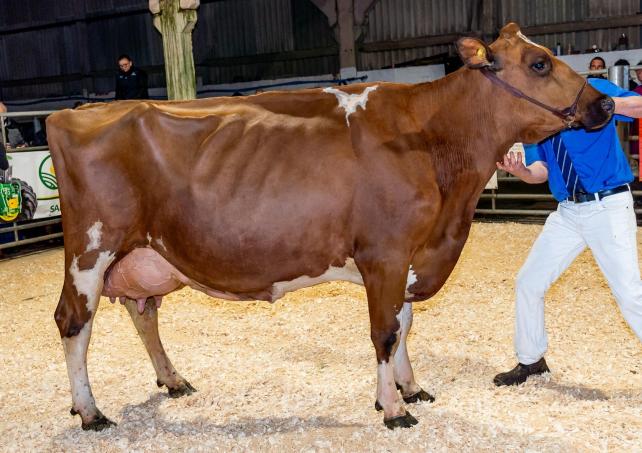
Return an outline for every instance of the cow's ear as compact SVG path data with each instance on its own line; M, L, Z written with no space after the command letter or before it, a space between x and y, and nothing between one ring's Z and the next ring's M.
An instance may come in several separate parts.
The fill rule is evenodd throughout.
M489 47L482 41L478 39L470 37L463 37L458 40L456 45L459 55L466 67L473 69L477 69L485 67L491 67L493 64L493 56Z

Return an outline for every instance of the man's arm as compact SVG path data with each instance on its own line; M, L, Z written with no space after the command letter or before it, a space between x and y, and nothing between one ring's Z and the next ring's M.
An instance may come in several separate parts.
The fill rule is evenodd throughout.
M614 97L612 98L615 104L615 114L619 114L633 118L642 118L642 96L628 96L626 97Z
M546 163L543 161L536 161L526 167L523 162L521 153L514 153L512 151L503 156L503 162L496 162L497 168L505 171L519 178L525 182L531 184L539 184L547 181L548 177L548 171Z

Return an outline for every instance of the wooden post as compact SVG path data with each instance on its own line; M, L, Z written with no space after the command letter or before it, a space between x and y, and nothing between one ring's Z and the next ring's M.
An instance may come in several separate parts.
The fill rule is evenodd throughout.
M168 99L173 100L181 100L194 99L196 95L196 84L192 42L192 32L197 21L197 9L201 0L149 0L149 8L154 17L154 26L162 34Z
M341 78L350 78L356 76L356 61L355 50L354 27L354 17L353 0L337 0L337 15L339 34L339 53Z

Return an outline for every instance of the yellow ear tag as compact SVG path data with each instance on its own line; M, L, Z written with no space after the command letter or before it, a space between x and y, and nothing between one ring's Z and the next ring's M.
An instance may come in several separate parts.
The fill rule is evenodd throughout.
M484 48L482 47L480 47L477 49L476 56L482 59L484 59L486 53Z

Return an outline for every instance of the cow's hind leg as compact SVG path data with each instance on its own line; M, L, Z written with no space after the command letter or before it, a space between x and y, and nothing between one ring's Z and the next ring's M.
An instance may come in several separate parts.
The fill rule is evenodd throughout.
M113 259L113 254L106 252L93 253L80 259L73 255L69 261L70 265L66 271L62 293L55 314L55 320L59 329L63 345L72 394L72 404L71 415L81 415L83 430L101 430L115 424L104 416L97 407L90 386L87 369L87 353L95 314L97 309L105 271Z
M402 427L407 428L417 424L417 420L404 408L395 385L394 365L393 360L401 339L401 313L406 282L406 273L385 268L376 263L370 265L361 263L360 269L364 279L368 300L371 329L371 338L375 349L377 361L377 401L384 411L384 424L391 429ZM398 271L407 267L397 266Z
M143 342L151 360L157 376L157 385L161 388L164 384L168 389L169 396L175 398L193 393L196 389L178 373L173 366L166 353L160 339L158 327L158 311L154 297L146 300L145 309L142 314L138 311L136 302L129 299L126 300L125 305L130 315L140 337Z

